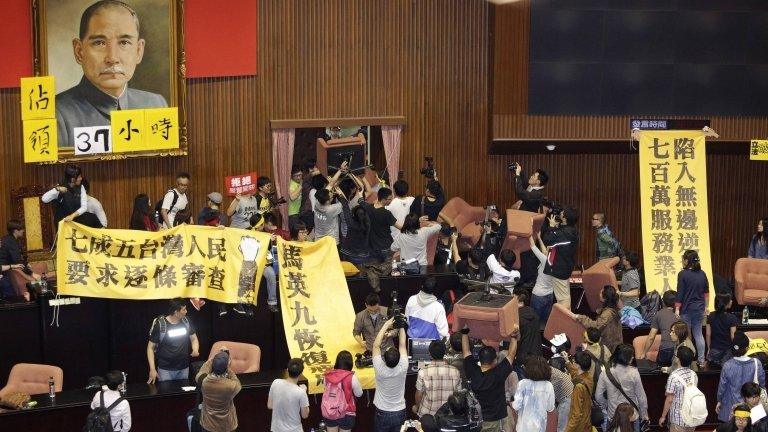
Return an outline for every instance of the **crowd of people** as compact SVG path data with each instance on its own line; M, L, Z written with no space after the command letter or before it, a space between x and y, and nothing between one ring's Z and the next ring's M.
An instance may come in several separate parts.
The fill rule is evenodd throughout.
M676 289L662 293L662 307L651 316L648 341L638 352L623 339L621 316L626 307L642 310L643 276L638 252L624 250L601 212L593 213L591 223L595 231L595 259L621 258L616 270L619 287L605 286L600 293L601 308L592 317L571 311L570 280L580 236L577 227L579 211L546 198L548 174L539 168L526 178L519 163L512 169L518 209L547 214L543 228L530 237L531 250L518 255L502 248L507 223L495 208L489 208L487 220L481 222L484 235L476 244L468 244L456 231L453 220L441 211L447 200L434 170L421 196L410 196L408 183L400 178L391 185L371 183L342 164L331 177L321 174L313 161L292 168L287 204L289 232L281 230L276 210L281 204L268 177L258 177L255 193L237 194L225 208L222 193L210 192L195 219L189 205L190 175L179 172L175 183L155 206L147 193L136 195L129 228L153 232L185 223L253 229L296 241L314 241L326 236L334 239L341 259L355 264L372 288L354 322L353 335L370 359L376 378L374 432L400 431L410 416L419 419L413 425L422 430L543 431L550 419L557 418L558 432L591 432L594 426L606 432L641 431L650 421L646 394L636 363L647 358L655 337L661 336L656 361L668 374L662 417L653 421L674 431L693 431L701 403L689 389L697 386L697 372L705 368L722 368L717 394L718 431L768 431L768 420L751 421L766 402L763 362L748 355L749 339L735 328L739 320L728 311L733 304L730 294L716 294L714 311L708 314L709 282L695 250L685 251ZM168 314L153 320L147 345L148 383L189 378L191 360L199 356L199 344L194 327L186 317L185 301L173 300ZM493 292L516 296L519 306L519 325L510 339L497 345L469 339L468 328L451 335L447 321L454 302L467 292L482 289L485 281ZM230 367L229 351L224 348L203 365L194 378L201 393L199 410L190 417L190 430L231 431L238 427L233 400L242 387ZM356 426L356 399L363 394L350 351L338 352L334 367L326 372L321 414L328 431L349 431ZM72 220L94 227L107 227L107 219L99 202L88 194L88 185L79 166L67 166L63 181L44 194L43 201L53 203L55 220ZM407 331L381 302L379 277L394 273L425 274L433 251L435 265L457 272L461 283L449 292L439 292L434 278L426 278L419 292L410 298L404 309ZM288 377L273 382L266 407L272 411L272 432L297 431L310 413L306 387L299 382L304 366L299 358L288 362ZM574 347L563 333L542 346L541 331L555 303L586 328L583 345ZM111 371L103 391L94 396L93 408L108 407L116 430L130 430L130 407L117 391L121 379ZM19 269L38 279L25 263L17 241L24 233L24 224L10 220L0 251L3 272ZM407 339L429 339L430 362L418 369L413 406L406 406L405 379L409 369ZM749 247L749 257L768 258L764 230L766 220L761 220ZM275 273L264 271L269 309L278 312ZM235 305L235 312L251 314L248 305ZM435 250L429 252L430 238L436 237ZM222 304L218 314L228 313ZM552 353L541 351L548 344Z

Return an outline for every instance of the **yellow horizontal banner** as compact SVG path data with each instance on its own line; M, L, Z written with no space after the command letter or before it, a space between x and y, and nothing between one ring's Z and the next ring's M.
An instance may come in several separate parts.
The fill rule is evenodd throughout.
M266 233L230 228L184 225L157 232L92 228L72 222L63 221L59 224L57 238L57 275L58 293L66 295L118 299L141 300L199 297L227 303L243 302L256 304L257 296L253 288L259 286L271 237Z

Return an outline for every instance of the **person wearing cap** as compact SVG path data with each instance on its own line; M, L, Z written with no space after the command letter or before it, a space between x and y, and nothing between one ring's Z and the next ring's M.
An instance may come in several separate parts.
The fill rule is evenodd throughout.
M227 217L220 209L223 199L221 193L217 192L212 192L207 195L206 206L201 209L196 220L198 225L220 226L226 226L227 222Z
M201 390L202 394L202 404L200 420L200 424L206 431L215 432L230 432L237 429L238 425L237 413L233 401L234 397L239 393L242 387L238 378L231 368L231 358L227 347L222 347L220 351L211 359L205 362L196 376L197 383L202 378Z
M744 332L738 331L734 334L732 350L734 357L724 363L721 371L717 394L718 402L715 409L721 422L728 422L732 414L731 408L742 401L741 389L744 384L750 382L757 382L761 388L765 388L765 372L759 360L748 357L746 353L749 347L749 339Z

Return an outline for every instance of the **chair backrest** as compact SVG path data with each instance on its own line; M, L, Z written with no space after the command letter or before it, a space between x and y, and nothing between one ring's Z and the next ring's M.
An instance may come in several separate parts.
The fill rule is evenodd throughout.
M661 340L661 336L657 334L654 338L654 341L646 354L646 358L651 361L656 362ZM644 348L646 342L648 338L648 334L643 336L638 336L633 339L633 346L636 353L641 353Z
M506 210L507 231L503 244L502 249L510 249L515 253L516 259L514 266L515 269L519 269L521 264L520 253L530 250L529 236L535 235L539 232L544 221L544 215L542 214L512 209ZM533 218L533 225L530 223Z
M0 392L0 396L12 392L20 392L32 395L49 393L49 378L53 376L55 391L60 392L63 386L63 371L60 367L49 365L40 364L18 363L12 367L6 386Z
M768 340L768 331L746 331L745 334L750 340L755 339L764 339Z
M591 310L595 311L603 305L599 298L601 292L604 286L610 285L616 288L618 285L613 268L619 261L618 256L600 260L582 273L582 283L586 298Z
M470 238L473 245L479 240L482 233L481 227L474 223L485 219L485 211L482 207L472 206L460 197L453 197L445 204L441 212L452 219L457 231L464 237Z
M257 345L245 343L228 341L218 341L213 344L209 357L210 361L221 349L222 347L226 347L229 351L231 359L231 367L234 372L238 374L243 373L258 372L260 369L260 362L261 354L260 349Z
M582 324L574 320L571 316L566 313L567 309L562 305L555 303L546 324L544 332L544 337L549 340L557 334L565 333L571 342L571 354L575 354L577 347L581 346L584 341L584 333L586 329Z

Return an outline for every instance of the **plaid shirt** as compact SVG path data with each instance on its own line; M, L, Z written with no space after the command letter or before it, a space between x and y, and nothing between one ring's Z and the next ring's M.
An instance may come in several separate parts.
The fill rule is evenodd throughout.
M669 423L681 426L685 426L681 416L682 399L684 390L686 385L692 385L696 386L698 381L697 376L690 368L682 367L669 374L666 386L666 394L674 394L672 404L669 413Z
M449 365L442 361L433 361L431 364L426 366L418 371L416 385L416 390L422 392L423 396L420 404L418 408L418 417L427 414L434 415L439 408L444 404L453 392L461 388L461 378L459 370L456 367Z

